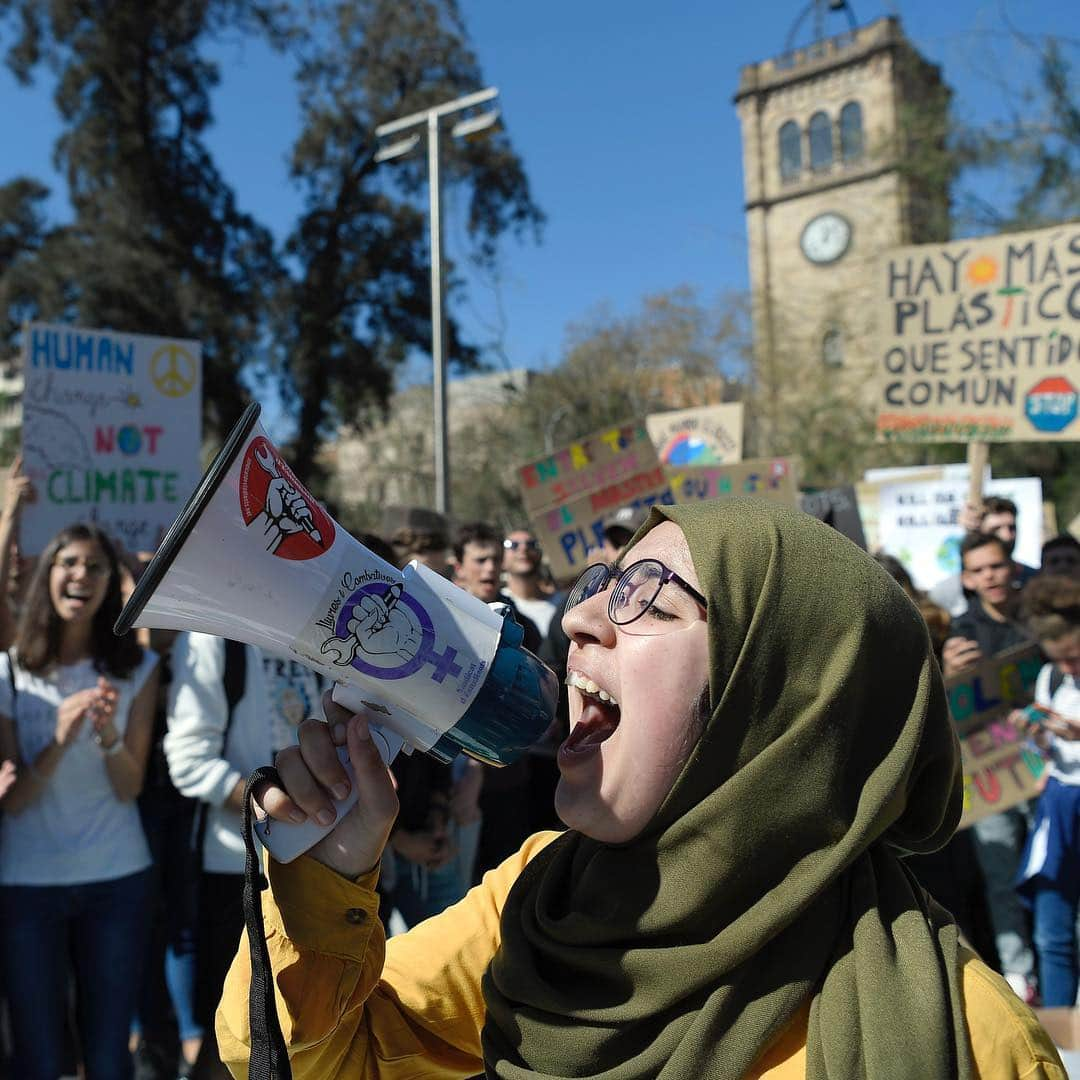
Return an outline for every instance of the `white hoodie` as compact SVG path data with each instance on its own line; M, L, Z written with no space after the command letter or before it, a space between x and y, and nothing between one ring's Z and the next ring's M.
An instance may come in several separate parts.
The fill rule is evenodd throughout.
M172 680L168 697L168 732L163 743L172 781L183 795L199 799L209 805L204 844L203 869L212 873L243 874L245 861L240 812L224 804L236 784L261 765L271 764L284 728L294 731L297 722L307 716L321 716L319 677L298 663L265 656L255 646L246 646L245 689L234 710L226 744L224 737L228 713L224 684L225 640L201 633L185 633L178 638L171 653ZM283 680L299 708L285 719L277 714Z

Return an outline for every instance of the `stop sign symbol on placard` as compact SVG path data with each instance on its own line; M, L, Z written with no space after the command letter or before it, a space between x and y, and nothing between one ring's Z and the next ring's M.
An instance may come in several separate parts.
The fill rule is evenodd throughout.
M1025 400L1025 414L1034 427L1039 431L1052 433L1061 432L1076 419L1078 410L1077 403L1077 390L1068 379L1059 376L1045 378L1035 385L1027 394Z

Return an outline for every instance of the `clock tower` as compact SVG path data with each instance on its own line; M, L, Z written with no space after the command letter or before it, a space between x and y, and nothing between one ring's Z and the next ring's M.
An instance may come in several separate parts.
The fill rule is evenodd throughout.
M819 431L822 416L847 416L855 427L866 406L865 388L872 372L872 339L876 294L876 260L883 251L898 245L942 239L947 235L947 177L936 180L926 162L941 159L948 95L938 68L924 60L905 37L896 18L888 17L859 27L846 0L813 0L794 26L783 54L742 68L735 102L741 123L754 338L755 449L760 453L798 453ZM794 47L804 21L812 14L814 30L810 44ZM845 29L827 37L827 19L846 16Z

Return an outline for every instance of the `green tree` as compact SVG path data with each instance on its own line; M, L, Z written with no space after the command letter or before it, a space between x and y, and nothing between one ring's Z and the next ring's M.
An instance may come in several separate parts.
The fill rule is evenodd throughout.
M482 88L483 80L455 0L346 0L311 5L298 74L303 129L292 151L291 174L303 193L304 211L286 244L287 263L294 272L278 294L278 343L289 396L299 410L298 430L291 453L299 472L319 485L317 453L319 442L343 421L356 421L369 403L383 404L391 391L393 369L411 349L430 348L429 258L426 223L426 155L419 154L377 165L374 130L379 124ZM504 130L470 140L443 139L443 177L446 187L460 186L467 195L467 231L473 243L472 258L493 261L497 238L504 232L537 232L543 216L532 200L524 170ZM459 369L477 366L478 351L463 342L452 318L449 323L449 360Z
M1032 87L1010 87L1010 109L1006 117L982 128L958 127L953 149L964 171L958 188L954 226L961 235L982 232L1001 233L1035 228L1073 219L1080 213L1080 88L1066 42L1055 39L1035 41L1014 30L1014 39L1036 55L1036 83ZM991 169L1006 177L1011 197L1004 201L985 198L979 194Z
M622 317L602 308L568 327L562 359L535 381L511 412L510 423L526 456L539 456L605 426L643 417L654 412L741 398L749 362L749 318L744 298L736 294L725 294L703 304L694 289L685 285L644 298L638 310Z
M66 239L63 230L50 230L42 207L50 193L48 188L32 178L20 177L0 186L0 311L4 322L0 327L0 348L9 355L14 352L20 326L24 320L62 311L65 304L65 275L47 271L56 266Z
M515 467L543 456L597 430L652 413L742 399L749 362L749 321L745 300L738 294L723 294L704 302L689 285L645 297L635 311L623 316L601 308L567 329L563 356L552 368L535 374L520 391L508 394L507 408L474 417L454 435L461 464L453 476L455 508L458 515L486 518L508 526L525 520ZM469 446L484 445L484 457L468 454Z
M0 289L18 303L18 316L64 319L129 331L198 338L204 346L204 397L209 425L221 429L231 424L244 404L238 374L259 346L266 290L280 275L269 233L241 211L202 141L211 119L209 94L219 78L217 68L200 54L207 37L229 26L249 30L273 28L275 11L249 0L161 0L93 5L71 0L42 5L35 0L0 0L0 33L8 44L6 64L26 83L43 64L57 73L55 100L64 127L54 157L66 180L74 219L64 227L46 231L39 215L44 190L28 181L7 186L0 228L25 238L16 259L0 268Z
M646 297L636 311L622 316L602 308L569 328L562 358L544 372L492 372L479 381L455 383L450 438L452 508L458 519L482 518L508 527L525 520L516 468L599 429L661 411L740 399L749 355L748 316L741 296L723 295L704 303L689 286ZM334 453L338 467L334 494L347 516L350 500L366 527L376 527L381 505L388 503L429 503L433 496L430 387L416 386L393 396L387 419L372 405L365 423L338 444Z

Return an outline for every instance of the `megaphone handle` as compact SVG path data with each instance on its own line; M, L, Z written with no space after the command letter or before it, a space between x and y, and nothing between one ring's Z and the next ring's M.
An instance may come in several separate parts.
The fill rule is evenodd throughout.
M300 825L265 818L254 823L254 830L263 846L268 849L276 861L284 864L292 861L307 851L330 832L355 803L358 797L353 769L349 757L347 746L340 746L337 755L350 779L350 794L343 800L334 800L336 815L335 822L325 827L311 818ZM386 765L391 764L402 744L398 736L371 724L370 729L373 741Z

